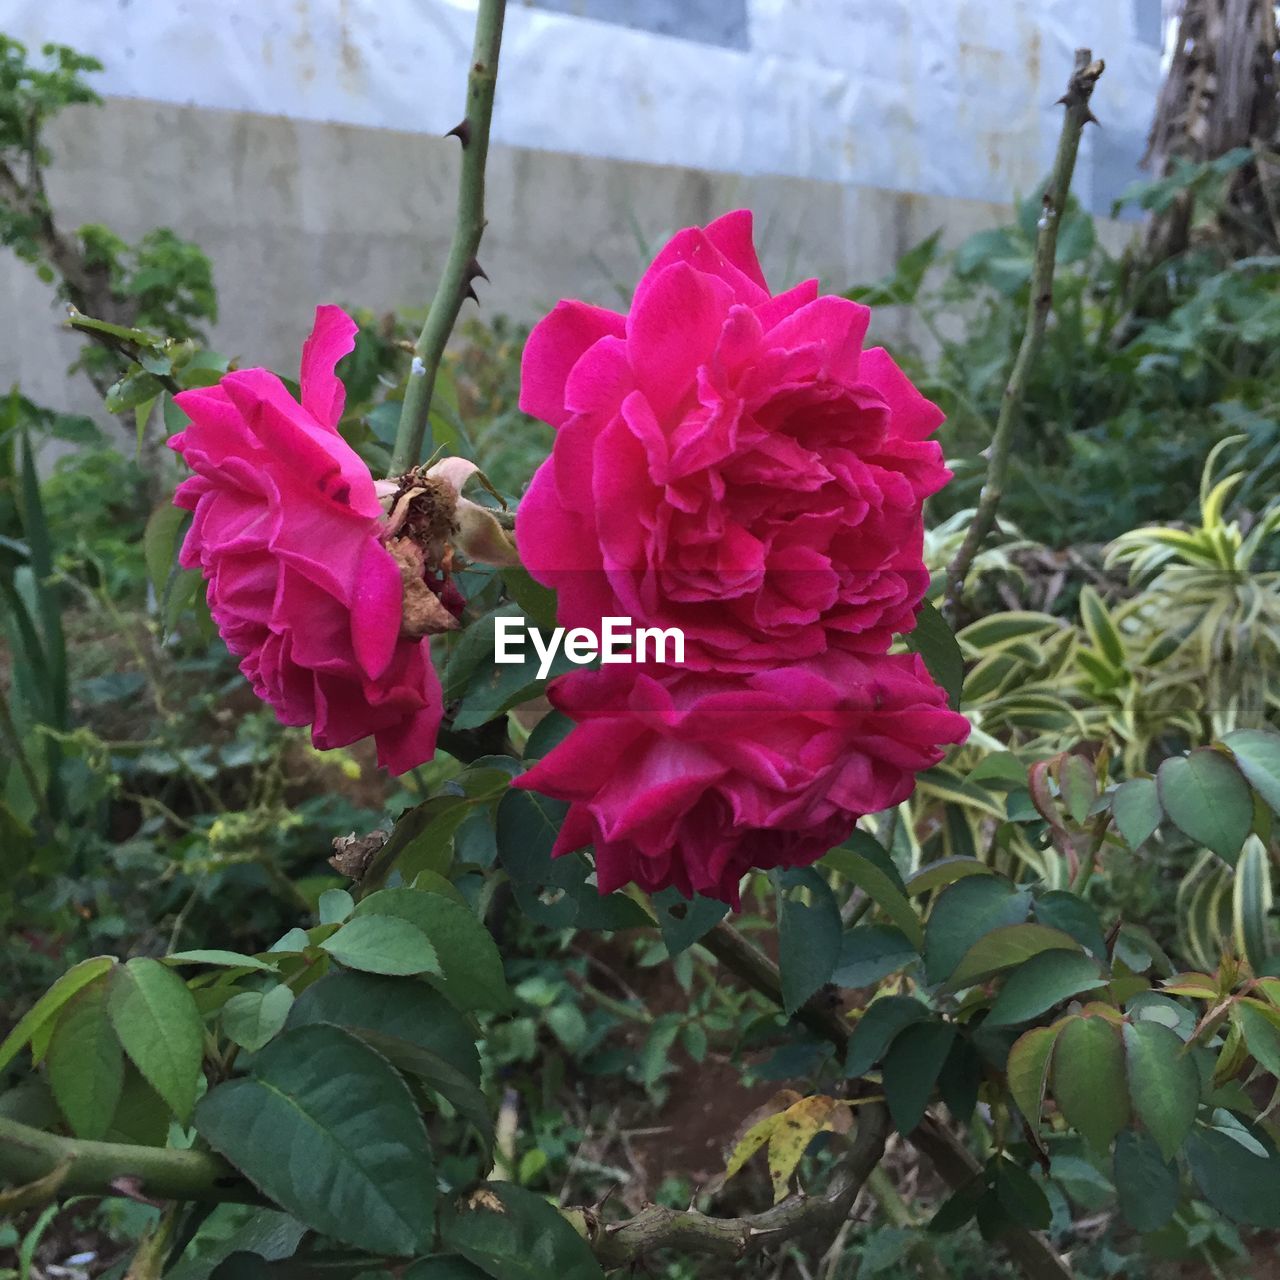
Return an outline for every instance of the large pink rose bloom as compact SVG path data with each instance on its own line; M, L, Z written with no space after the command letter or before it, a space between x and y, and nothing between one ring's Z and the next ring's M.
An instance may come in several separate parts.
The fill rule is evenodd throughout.
M655 677L655 668L616 666L568 674L551 687L552 703L579 722L563 742L513 783L571 803L554 850L557 855L594 845L598 889L607 893L632 880L651 893L672 885L687 896L694 892L738 905L740 878L751 868L807 866L848 837L858 817L900 803L913 791L915 774L943 758L941 744L963 741L970 729L964 717L946 708L944 696L914 654L863 658L834 650L800 665L729 677L685 671Z
M263 368L232 372L211 388L185 391L174 398L192 423L168 442L196 473L179 487L174 502L196 513L179 558L184 568L200 567L207 581L211 615L257 695L269 703L283 724L312 726L312 741L321 750L345 746L372 734L380 765L397 775L431 758L442 713L441 689L424 640L401 638L403 592L400 571L381 540L384 516L369 469L336 431L346 397L334 366L353 349L356 324L338 307L321 306L302 354L299 404L275 375Z
M532 576L559 591L559 619L568 626L594 626L606 614L685 630L687 666L737 671L837 649L883 654L895 633L910 630L929 578L922 561L922 502L949 479L938 445L927 439L944 418L881 349L862 350L869 309L839 297L820 297L812 279L774 297L766 285L753 247L750 212L740 211L675 235L640 279L628 315L564 300L533 330L523 356L521 407L559 429L551 458L537 472L517 514L517 542Z

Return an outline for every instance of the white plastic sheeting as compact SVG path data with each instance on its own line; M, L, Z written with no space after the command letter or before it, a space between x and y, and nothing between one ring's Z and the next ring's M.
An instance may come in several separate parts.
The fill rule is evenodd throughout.
M508 14L494 136L500 143L625 160L749 174L777 174L996 202L1031 185L1048 166L1059 123L1054 101L1063 89L1076 45L1088 45L1109 64L1094 101L1106 133L1087 135L1077 190L1099 212L1133 177L1160 80L1160 51L1149 42L1148 0L746 0L746 48L724 47L511 1ZM457 123L476 0L0 0L0 29L34 46L52 39L95 54L107 67L97 84L103 94L409 131L442 132Z

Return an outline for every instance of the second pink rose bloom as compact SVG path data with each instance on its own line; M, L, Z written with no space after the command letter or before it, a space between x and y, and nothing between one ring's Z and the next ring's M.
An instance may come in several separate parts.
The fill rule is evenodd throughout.
M533 330L523 358L521 407L559 429L551 458L539 468L517 513L517 542L532 576L558 592L561 623L594 628L606 614L685 631L687 668L743 672L836 649L865 654L885 653L894 634L910 630L929 579L922 561L922 503L949 480L939 445L927 438L944 419L881 348L862 349L870 311L841 297L821 296L813 279L775 297L767 287L753 247L751 213L741 210L674 236L640 279L628 315L564 300Z
M686 640L683 666L612 667L567 675L550 690L551 702L577 722L566 738L513 783L570 803L554 853L592 846L601 893L632 881L653 893L669 886L739 905L740 880L749 870L807 866L847 838L859 818L905 801L918 774L969 733L918 657L888 654L895 634L912 630L929 579L922 556L924 501L950 478L931 435L943 418L881 349L863 350L869 310L842 298L818 296L815 280L774 297L767 288L753 247L748 211L676 234L641 278L628 315L563 301L533 330L524 354L521 405L558 429L551 458L538 470L516 516L517 543L530 573L558 593L558 621L597 632L606 616L628 616L639 626L682 629Z

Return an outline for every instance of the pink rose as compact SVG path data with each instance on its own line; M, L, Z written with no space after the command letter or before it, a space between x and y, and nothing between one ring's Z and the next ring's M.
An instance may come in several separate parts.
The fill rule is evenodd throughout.
M312 725L312 741L321 750L345 746L372 734L381 765L397 775L431 758L442 713L441 688L424 639L402 636L403 593L401 571L384 544L384 514L369 469L336 431L346 397L334 366L353 349L356 324L336 306L321 306L302 354L299 405L276 376L263 368L231 372L212 388L185 391L174 398L192 423L168 442L196 473L179 487L174 502L196 513L179 557L183 567L203 569L212 618L257 695L269 703L284 725Z
M567 674L551 688L552 703L579 722L566 739L513 783L571 803L553 852L562 854L594 845L598 888L605 894L632 880L651 893L674 884L686 897L695 892L738 905L740 878L751 868L807 866L848 837L858 817L898 804L912 793L916 773L939 762L942 744L963 741L970 729L964 717L946 708L945 697L914 654L868 658L832 651L795 666L724 676L682 670L657 678L651 668L616 666Z
M537 472L517 514L517 538L523 561L535 578L558 591L561 623L593 627L606 614L685 630L687 666L740 671L836 649L883 654L895 633L910 630L929 579L922 560L922 502L949 479L938 444L926 440L943 419L882 349L861 349L870 311L840 297L820 297L813 279L774 297L765 283L753 248L750 212L740 211L675 235L640 279L628 315L564 300L533 330L523 356L521 408L558 428L552 456Z

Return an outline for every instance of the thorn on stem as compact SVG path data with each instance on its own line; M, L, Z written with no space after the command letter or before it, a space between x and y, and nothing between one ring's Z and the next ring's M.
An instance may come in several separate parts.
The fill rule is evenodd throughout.
M464 117L455 127L447 132L444 136L457 136L464 149L468 146L471 138L471 124L468 117Z
M163 1202L143 1194L141 1179L132 1175L122 1175L112 1179L108 1185L120 1195L136 1202L158 1208L163 1208Z
M468 283L463 292L463 298L469 298L479 305L479 299L472 285Z
M484 270L480 265L476 257L473 256L468 262L465 268L466 279L470 282L479 277L489 283L489 278Z

